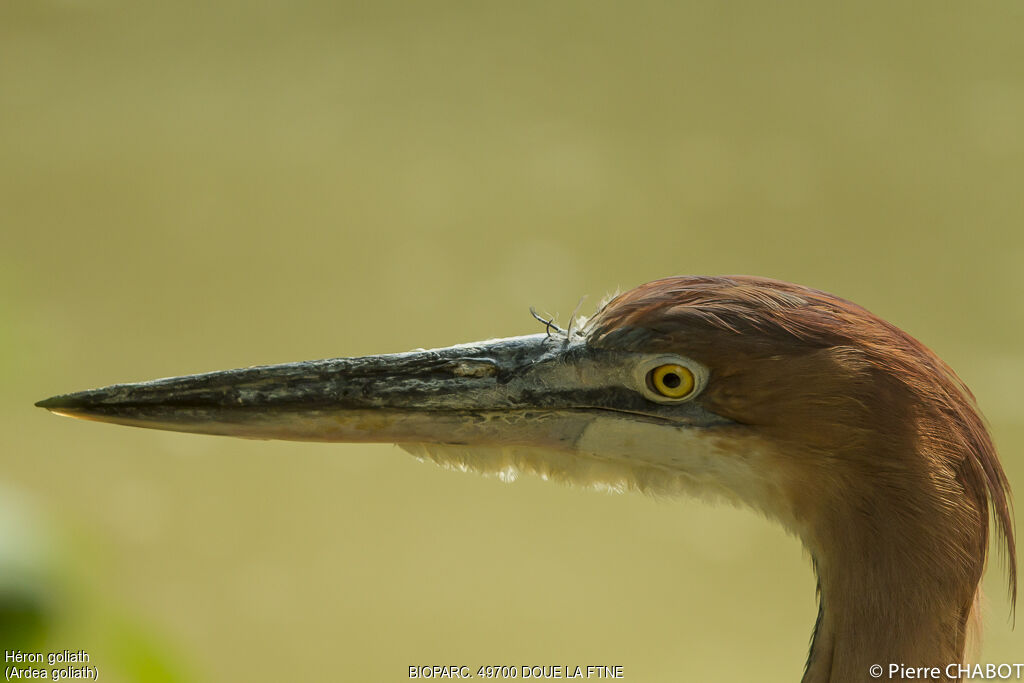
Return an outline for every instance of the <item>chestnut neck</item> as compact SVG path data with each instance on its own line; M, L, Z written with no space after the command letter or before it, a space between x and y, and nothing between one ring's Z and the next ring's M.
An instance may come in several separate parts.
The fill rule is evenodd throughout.
M861 497L857 505L838 512L803 539L811 553L818 580L819 612L803 683L841 683L870 680L870 666L881 665L887 678L890 663L912 667L946 667L963 661L968 626L974 605L982 565L972 556L970 535L951 530L967 528L973 515L968 507L951 509L939 504L938 497L896 495L882 487L874 488L889 494Z

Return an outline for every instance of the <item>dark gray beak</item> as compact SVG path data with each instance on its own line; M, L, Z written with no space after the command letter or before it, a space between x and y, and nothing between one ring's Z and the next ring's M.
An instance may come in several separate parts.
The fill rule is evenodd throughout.
M575 440L583 424L578 421L552 418L586 406L590 392L566 363L581 352L561 339L539 334L408 353L324 360L230 370L107 387L49 398L35 404L55 413L90 420L158 429L263 439L367 442L502 443L565 446Z

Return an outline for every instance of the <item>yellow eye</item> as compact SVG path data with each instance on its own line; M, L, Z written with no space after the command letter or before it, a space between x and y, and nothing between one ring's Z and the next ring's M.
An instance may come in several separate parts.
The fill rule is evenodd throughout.
M695 386L695 378L691 370L679 364L666 364L657 367L650 371L648 378L651 388L663 396L670 398L684 398L692 392Z

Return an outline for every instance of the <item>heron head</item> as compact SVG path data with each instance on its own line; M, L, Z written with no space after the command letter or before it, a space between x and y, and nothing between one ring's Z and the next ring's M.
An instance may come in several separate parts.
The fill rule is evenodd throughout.
M510 477L520 472L601 488L719 497L747 504L780 521L804 539L814 555L840 537L855 549L931 537L930 547L948 549L963 581L980 576L986 546L989 502L1003 531L1010 533L1006 480L971 396L947 366L914 338L853 304L823 292L773 280L743 277L677 277L648 283L613 299L581 328L404 353L255 367L106 387L47 399L37 405L74 417L159 429L270 439L397 443L418 456L452 467Z
M677 277L648 283L613 299L582 327L406 353L256 367L113 386L46 399L37 405L71 416L143 427L256 438L331 441L393 442L421 457L451 467L511 477L522 471L575 484L664 495L686 493L744 503L779 521L801 538L812 557L819 584L820 610L805 680L859 680L871 662L894 661L935 664L961 660L987 552L990 509L1006 542L1011 596L1017 590L1008 484L973 398L945 363L915 339L856 305L825 293L779 281L745 277Z

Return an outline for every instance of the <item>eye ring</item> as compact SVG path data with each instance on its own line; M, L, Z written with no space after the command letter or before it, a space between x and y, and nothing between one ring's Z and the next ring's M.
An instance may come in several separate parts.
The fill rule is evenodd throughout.
M685 402L699 395L706 386L710 374L707 368L693 360L676 354L662 354L643 358L633 368L634 387L647 399L655 403L672 404Z
M649 371L647 375L648 386L663 397L671 399L683 399L692 393L696 386L696 379L693 372L689 368L677 363L667 363L656 367Z

